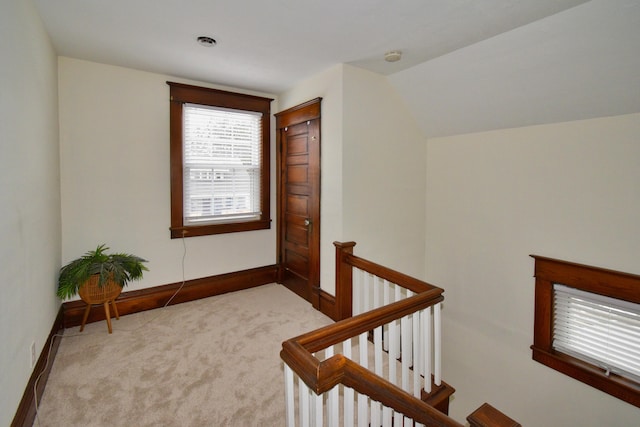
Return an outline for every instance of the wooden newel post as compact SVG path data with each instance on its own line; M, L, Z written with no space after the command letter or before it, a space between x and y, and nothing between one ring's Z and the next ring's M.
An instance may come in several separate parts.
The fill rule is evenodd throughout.
M353 249L356 244L355 242L333 242L336 249L336 277L335 281L336 285L336 296L337 308L336 312L337 320L345 319L352 316L352 290L353 270L351 265L345 261L347 256L353 254Z

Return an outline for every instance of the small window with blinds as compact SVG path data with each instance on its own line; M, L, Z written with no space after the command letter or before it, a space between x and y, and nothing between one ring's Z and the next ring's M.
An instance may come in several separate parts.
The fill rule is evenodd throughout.
M535 293L534 342L532 347L532 359L640 408L640 276L612 270L532 255L535 260Z
M269 143L270 99L168 82L171 88L171 234L173 238L270 228L269 209Z

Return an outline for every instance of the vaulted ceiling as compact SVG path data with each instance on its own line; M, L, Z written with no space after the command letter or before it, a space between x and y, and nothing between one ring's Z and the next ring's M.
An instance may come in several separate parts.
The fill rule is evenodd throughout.
M308 77L343 62L388 76L428 136L435 136L627 113L640 111L640 0L396 0L273 0L135 0L34 0L59 55L276 94L288 89ZM383 61L385 51L402 50L402 61L393 63ZM204 47L195 42L198 36L210 36L218 42L214 47Z

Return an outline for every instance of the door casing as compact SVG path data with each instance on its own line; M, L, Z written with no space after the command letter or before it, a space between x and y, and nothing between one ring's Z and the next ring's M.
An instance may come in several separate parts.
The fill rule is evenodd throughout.
M320 309L320 141L321 98L317 98L276 114L277 176L277 231L278 277L279 281L302 297L311 302L314 308ZM295 274L289 264L287 251L295 244L287 240L287 234L291 221L287 221L287 200L290 195L290 187L288 180L290 171L285 157L288 147L283 147L286 143L287 138L286 131L297 126L309 126L311 131L308 136L309 154L309 160L307 172L308 183L311 194L308 203L308 219L309 225L307 230L308 236L302 236L308 239L308 255L303 248L292 248L301 250L301 254L309 257L305 260L308 267L306 280L300 275ZM295 220L295 232L299 234L301 229L300 217ZM305 262L300 262L295 266L298 267ZM295 175L300 176L296 171Z

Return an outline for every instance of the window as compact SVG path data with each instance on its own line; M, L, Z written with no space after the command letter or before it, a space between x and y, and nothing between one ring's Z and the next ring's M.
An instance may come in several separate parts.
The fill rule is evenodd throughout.
M177 238L263 229L270 228L269 167L270 109L271 99L175 83L167 82L170 87L170 151L171 173L171 238Z
M553 346L554 350L568 354L602 368L607 376L614 373L640 383L640 305L579 290L559 284L554 284L554 303Z
M535 260L535 307L533 359L561 372L634 405L640 408L640 276L532 255Z

